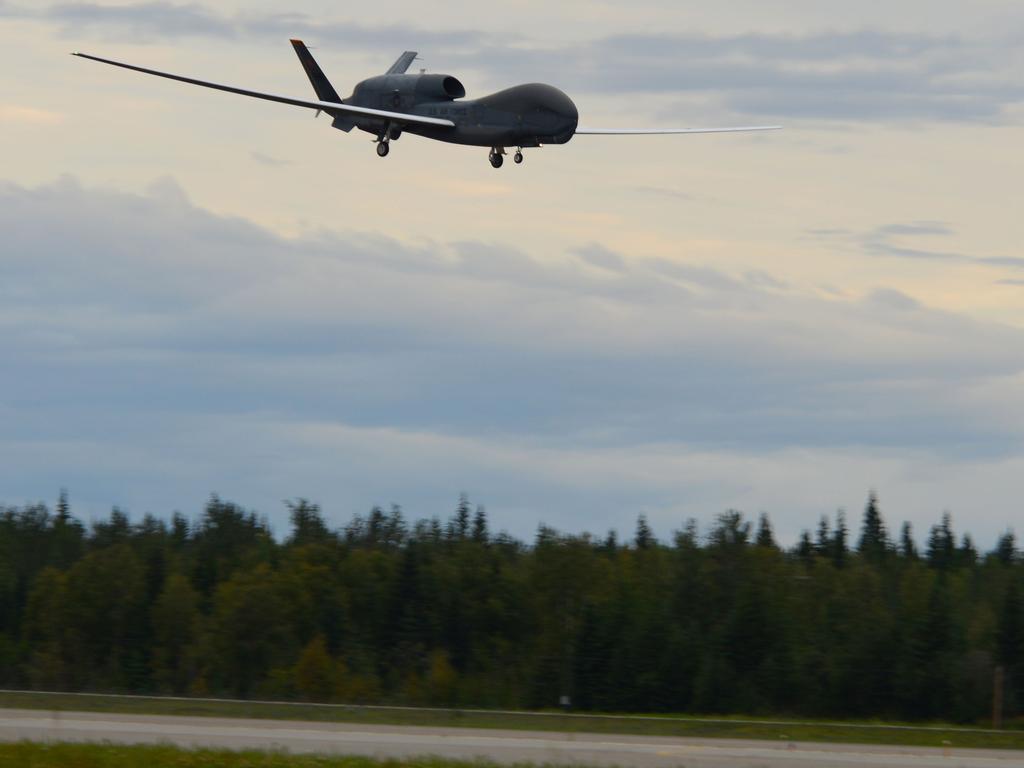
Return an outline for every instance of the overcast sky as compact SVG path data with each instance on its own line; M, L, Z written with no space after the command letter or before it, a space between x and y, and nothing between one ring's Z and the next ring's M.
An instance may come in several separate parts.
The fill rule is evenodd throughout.
M784 541L841 507L857 522L869 489L878 490L889 523L912 520L920 536L946 510L986 548L1021 516L1024 439L1024 19L1017 0L861 2L520 2L508 10L476 4L293 2L242 2L60 3L0 1L0 503L52 500L67 486L75 511L89 520L118 505L133 514L197 514L212 491L264 514L284 533L287 499L303 495L320 503L334 526L375 504L401 504L411 516L447 515L463 490L487 506L495 526L528 537L542 521L565 530L630 533L640 511L663 537L691 516L706 524L727 507L771 515ZM528 151L525 165L493 170L484 151L404 137L382 161L366 134L342 134L308 112L157 80L66 56L75 50L301 98L313 93L287 41L304 37L341 93L412 48L430 71L456 74L474 96L519 82L545 81L569 91L587 125L701 125L782 122L785 132L754 136L580 137L567 146Z

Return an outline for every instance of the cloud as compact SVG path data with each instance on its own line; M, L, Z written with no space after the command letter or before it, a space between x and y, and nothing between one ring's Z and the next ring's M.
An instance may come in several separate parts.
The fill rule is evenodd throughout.
M891 224L882 226L864 234L860 238L861 244L867 252L873 255L892 256L904 258L929 260L971 262L972 258L963 254L949 251L909 247L901 244L904 238L936 237L945 238L950 237L953 233L949 226L941 222L917 222L908 224Z
M622 256L596 243L593 243L586 246L576 249L575 254L585 262L602 269L614 272L624 272L626 264Z
M920 303L911 297L900 291L892 289L876 289L869 294L866 298L866 302L870 305L881 308L899 311L914 311L922 309Z
M136 42L141 40L209 37L217 39L270 38L277 40L300 36L315 36L321 42L371 49L404 41L437 47L479 44L484 36L472 30L434 31L412 25L394 24L373 26L356 23L315 20L301 12L280 12L267 14L241 13L228 16L199 3L145 2L114 5L79 2L53 4L31 14L35 18L59 24L66 35L98 34L104 37L126 38ZM26 10L17 15L31 15Z
M414 246L372 233L317 233L286 239L243 220L221 217L194 206L172 181L164 180L142 195L88 187L66 180L36 188L0 184L0 227L6 238L0 261L0 357L14 363L0 384L0 486L27 499L62 485L81 486L88 497L156 511L198 505L212 489L270 512L282 498L314 493L350 512L370 501L441 504L466 489L531 527L540 518L575 529L631 516L642 507L668 519L735 504L782 503L811 465L827 474L809 487L827 496L829 481L857 500L869 486L896 480L916 463L938 477L937 467L1012 466L1021 452L1024 345L1020 330L942 313L884 286L867 296L825 299L784 286L770 274L735 275L701 264L637 257L590 243L567 253L530 254L509 246L473 241Z
M807 231L808 237L827 242L846 242L873 256L929 261L979 265L1017 270L1024 269L1024 258L1009 256L977 256L953 250L924 247L920 245L910 245L908 241L919 242L923 239L951 239L957 234L947 223L936 221L921 221L906 223L893 223L880 226L865 232L856 232L844 229L812 229Z
M90 3L60 3L33 12L8 8L7 15L26 15L61 26L65 34L79 37L90 34L137 41L194 37L220 39L283 39L300 35L327 46L369 51L406 46L430 52L430 60L448 71L470 69L482 73L489 86L502 87L517 81L551 81L573 93L615 97L625 94L655 94L672 99L663 111L663 119L688 119L698 112L729 118L836 120L862 122L921 120L994 123L1012 120L1012 108L1024 102L1024 85L1013 39L976 39L867 30L829 31L799 35L773 34L708 35L704 34L621 34L551 46L524 39L500 37L479 29L431 29L423 24L371 25L311 17L297 12L224 14L200 4L148 2L113 6Z
M31 107L7 104L0 104L0 123L26 124L40 126L49 126L58 125L64 120L64 116L58 113Z
M251 151L250 156L252 159L261 165L274 168L291 165L291 161L281 159L256 151Z
M694 195L675 189L652 186L636 186L631 188L637 192L656 196L665 197L678 200L690 200L694 199Z
M174 38L188 36L234 37L239 29L234 22L199 4L180 4L168 2L147 2L112 6L93 3L60 3L47 7L41 14L43 18L59 22L69 32L109 31L113 29L131 38L144 37Z

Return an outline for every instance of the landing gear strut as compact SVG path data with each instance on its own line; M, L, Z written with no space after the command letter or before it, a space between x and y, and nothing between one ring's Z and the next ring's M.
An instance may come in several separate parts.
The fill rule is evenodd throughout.
M377 135L377 145L376 149L378 156L382 158L388 156L390 149L389 144L391 140L396 140L400 137L402 132L401 127L392 123L388 123Z
M504 148L496 148L491 149L489 156L489 161L493 168L498 168L502 167L504 159Z

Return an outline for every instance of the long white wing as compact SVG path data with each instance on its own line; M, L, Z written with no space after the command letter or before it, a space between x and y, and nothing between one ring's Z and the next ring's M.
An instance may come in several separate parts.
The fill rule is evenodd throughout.
M574 133L578 135L646 135L679 134L718 133L780 130L783 126L746 126L741 127L697 128L596 128L578 127Z
M268 94L209 82L144 68L76 52L71 55L131 70L190 84L279 103L323 111L334 116L338 114L357 114L385 118L401 123L412 123L445 127L454 127L454 123L446 119L428 117L414 114L388 111L362 107L341 103L305 100Z

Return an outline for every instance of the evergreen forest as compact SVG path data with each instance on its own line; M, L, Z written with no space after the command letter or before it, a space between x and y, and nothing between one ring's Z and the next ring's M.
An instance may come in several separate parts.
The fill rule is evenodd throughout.
M721 514L703 531L691 520L665 539L657 539L642 515L631 539L559 532L542 525L529 543L490 530L485 510L462 498L448 519L407 520L399 508L376 509L332 530L317 505L301 499L289 504L291 530L275 537L265 518L214 496L199 516L131 519L119 510L87 525L75 517L64 494L56 505L0 506L0 685L9 688L467 707L554 708L567 695L574 710L765 715L983 722L991 717L994 680L1001 667L1007 716L1024 716L1024 562L1009 531L983 551L945 515L919 541L908 524L890 530L873 495L860 520L824 516L791 547L779 547L767 515L753 521L735 510Z

